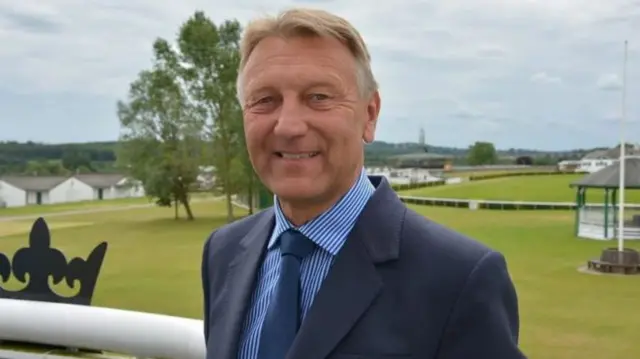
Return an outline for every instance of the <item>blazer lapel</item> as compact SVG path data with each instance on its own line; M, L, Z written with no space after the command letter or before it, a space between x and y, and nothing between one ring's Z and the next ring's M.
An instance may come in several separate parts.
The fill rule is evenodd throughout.
M375 265L399 258L399 237L405 208L385 180L372 179L373 184L378 184L378 188L366 206L344 246L338 254L331 269L314 300L286 359L325 359L337 345L349 332L383 289L383 284Z
M243 239L239 242L237 254L229 264L227 276L221 295L221 304L216 306L222 310L215 313L217 323L215 333L218 337L212 339L215 347L210 349L218 355L211 356L217 359L236 359L238 350L239 340L242 334L242 327L251 299L257 275L274 222L273 210L269 210Z

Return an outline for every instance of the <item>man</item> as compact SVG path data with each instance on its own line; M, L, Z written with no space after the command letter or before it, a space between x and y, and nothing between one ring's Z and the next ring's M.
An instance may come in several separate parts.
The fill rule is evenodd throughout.
M364 144L373 141L380 105L379 91L371 70L369 53L360 35L346 20L322 11L296 9L249 23L242 42L238 97L243 109L246 143L253 167L263 183L276 195L274 207L216 230L205 244L202 267L205 311L205 333L208 359L317 359L332 358L509 359L524 358L517 345L519 326L517 298L502 255L476 242L439 225L406 208L384 178L368 178L363 171Z

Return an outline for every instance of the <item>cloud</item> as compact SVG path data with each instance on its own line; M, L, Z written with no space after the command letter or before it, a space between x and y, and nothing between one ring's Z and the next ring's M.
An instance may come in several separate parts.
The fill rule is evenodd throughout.
M8 23L15 29L33 33L45 34L57 33L60 29L60 24L56 22L41 16L42 15L23 12L9 9L0 14L4 21Z
M604 74L599 77L597 81L596 85L600 90L607 91L617 91L621 90L622 86L622 82L618 75L614 74Z
M604 125L606 114L619 112L620 98L619 90L624 40L629 39L628 132L640 135L639 108L631 99L640 98L640 25L640 2L636 0L586 1L576 0L453 0L445 1L401 0L364 6L361 0L237 0L233 2L198 0L163 2L148 0L61 0L51 1L27 0L18 1L0 0L0 109L0 140L79 141L115 139L119 133L114 102L126 96L128 85L140 71L150 65L152 41L159 36L173 40L178 27L196 10L203 10L218 23L232 17L244 22L255 16L293 6L311 6L326 9L344 16L359 29L371 50L374 70L381 87L383 105L377 138L391 141L417 141L417 129L424 126L429 144L465 146L479 139L494 141L498 147L533 147L554 149L610 145L617 140L617 128Z
M622 115L620 111L613 111L606 114L602 117L603 122L608 125L613 125L615 124L620 125L622 120ZM624 122L626 124L630 124L628 123L634 124L640 121L638 118L631 118L625 117Z
M484 117L482 113L468 108L458 108L452 115L457 118L467 120L483 118Z
M563 81L560 77L548 75L546 72L538 72L531 76L530 80L535 83L546 84L559 84Z

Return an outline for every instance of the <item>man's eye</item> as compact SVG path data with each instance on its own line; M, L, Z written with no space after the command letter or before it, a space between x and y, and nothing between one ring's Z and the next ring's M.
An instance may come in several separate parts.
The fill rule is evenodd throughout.
M309 97L314 101L321 101L329 99L329 96L328 96L324 94L313 94Z
M256 104L265 104L269 103L273 101L273 97L272 97L268 96L270 97L265 97L261 98L254 102Z

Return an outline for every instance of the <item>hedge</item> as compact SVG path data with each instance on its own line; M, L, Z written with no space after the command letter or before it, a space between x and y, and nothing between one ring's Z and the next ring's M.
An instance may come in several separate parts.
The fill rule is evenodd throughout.
M401 191L405 190L425 188L428 187L441 186L446 184L446 180L438 180L440 181L422 182L417 183L397 184L391 184L392 189L396 191Z

